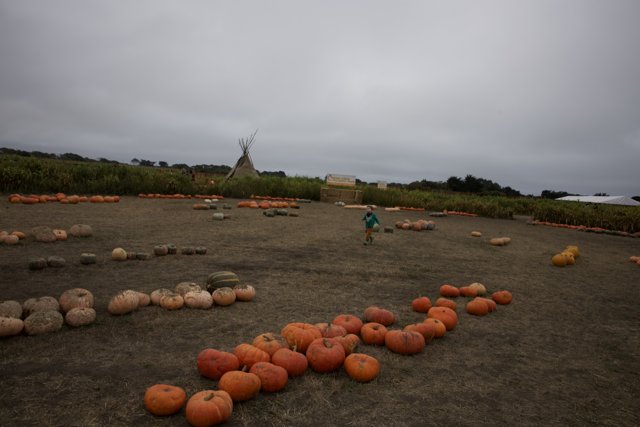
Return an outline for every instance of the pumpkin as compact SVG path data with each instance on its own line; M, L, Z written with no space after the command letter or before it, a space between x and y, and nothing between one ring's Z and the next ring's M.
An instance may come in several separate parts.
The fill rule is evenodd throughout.
M505 305L509 305L512 300L512 293L506 290L501 290L496 292L495 291L492 295L492 299L498 304Z
M322 337L329 338L333 338L339 336L344 336L348 334L345 328L341 326L328 323L316 323L315 326L321 331Z
M218 305L223 306L227 306L233 304L236 300L236 295L232 288L228 287L223 287L215 290L212 294L212 298L214 302Z
M500 237L498 238L494 238L490 239L489 243L494 246L503 246L507 244L509 242L506 242L504 238Z
M81 253L80 258L80 262L81 264L86 265L94 264L97 262L97 258L95 254L91 253Z
M481 316L487 315L489 311L489 307L486 302L479 299L473 299L467 303L466 308L467 313L472 315Z
M71 309L66 313L65 317L65 321L69 326L76 327L88 325L94 322L96 317L96 313L93 308L85 307L76 307Z
M206 427L224 423L230 419L233 411L233 404L231 396L225 391L221 390L204 390L194 394L188 401L186 406L185 413L186 419L188 423L196 427Z
M219 271L210 274L207 279L207 291L211 292L220 287L229 287L234 286L239 283L239 278L235 273L228 271Z
M565 257L566 265L573 265L575 264L575 260L574 255L570 252L569 252L564 251L559 254Z
M7 235L0 239L0 242L4 242L5 244L12 245L18 244L20 239L19 238L18 236L14 235Z
M285 339L281 336L270 332L261 334L253 339L252 345L266 352L271 356L278 350L282 348L288 348L288 344Z
M423 321L423 322L433 328L434 334L434 338L441 338L445 336L447 330L446 327L442 321L438 319L434 318L428 318Z
M261 390L264 392L276 392L282 390L286 385L288 381L288 374L285 368L268 362L256 362L251 368L249 372L259 376L261 383Z
M149 295L143 292L137 291L136 291L139 300L138 303L138 307L145 307L150 305L151 304L151 300Z
M372 322L379 323L385 326L391 326L395 321L395 315L390 311L386 309L375 306L371 306L364 310L364 318L365 322Z
M561 254L557 254L552 257L551 262L554 266L558 267L562 267L566 266L567 262L565 256Z
M492 299L481 297L476 297L476 299L480 300L486 303L488 308L488 312L492 312L496 310L497 309L497 305L495 301Z
M139 304L139 297L137 292L132 290L125 290L111 298L110 302L108 304L107 310L110 314L115 315L121 315L126 314L132 312L138 308Z
M150 295L151 303L154 305L160 305L160 301L162 297L162 296L175 294L175 292L169 289L165 288L163 288L152 291Z
M168 249L167 245L155 245L153 249L154 255L159 256L164 256L168 254Z
M423 337L425 341L425 345L432 341L435 335L435 329L432 325L424 323L413 323L415 324L410 324L404 327L402 331L411 331L420 333Z
M343 346L346 355L352 354L360 343L360 339L357 335L353 334L346 334L348 335L333 337L339 344Z
M349 334L354 334L358 335L362 327L363 323L361 319L355 316L348 314L340 314L333 319L332 323L336 325L342 326L347 332Z
M481 237L482 235L482 233L478 231L472 231L471 234L472 237Z
M104 203L104 197L100 195L94 195L89 198L89 202L94 203Z
M467 287L473 290L471 291L475 291L477 296L485 295L487 291L485 286L483 284L476 282L474 282Z
M578 246L572 245L570 245L566 247L565 251L569 252L573 254L574 258L578 258L580 256L580 252Z
M37 257L35 258L30 258L28 264L29 269L32 270L39 270L43 269L47 267L47 261L45 258Z
M440 307L447 307L455 311L457 307L457 304L453 301L449 299L441 297L436 300L436 302L435 306ZM425 311L428 312L428 311L429 310Z
M38 311L28 316L24 321L24 330L29 335L36 335L53 332L60 330L64 322L62 315L57 311Z
M154 415L159 416L167 416L177 413L183 406L186 400L186 392L180 387L164 384L156 384L146 389L144 397L144 405L147 410Z
M23 309L21 304L18 301L9 300L5 301L0 301L0 316L16 318L18 319L22 318Z
M240 362L235 354L214 349L208 348L200 352L197 357L197 366L198 372L203 376L215 380L219 380L225 372L238 370L240 367Z
M370 322L363 325L360 332L362 339L365 344L376 345L384 345L385 341L385 336L387 332L387 328L383 325L375 322Z
M447 330L448 331L453 330L457 324L458 319L457 315L455 311L447 307L432 307L427 314L428 317L435 318L441 320L444 324Z
M13 231L13 232L9 234L12 235L16 236L21 240L25 239L26 237L25 233L18 231Z
M176 285L175 289L175 293L179 294L180 296L184 296L187 292L194 291L200 291L201 287L195 283L193 282L181 282Z
M237 371L229 371L222 375L218 384L218 388L227 392L233 401L246 401L256 396L259 392L261 388L261 380L257 375L249 372Z
M343 346L335 340L331 338L317 338L309 346L306 352L306 356L310 367L315 371L319 373L327 373L336 371L341 367L345 359L345 351Z
M167 295L163 295L160 299L160 307L170 310L176 310L181 309L184 305L184 298L177 294L171 294Z
M460 295L460 290L456 287L452 285L448 284L443 284L440 288L440 295L443 297L459 297Z
M432 306L431 300L428 297L424 296L423 297L419 297L414 299L411 304L412 308L413 311L421 313L427 313L428 311Z
M24 328L24 322L19 318L4 316L0 316L0 337L5 337L17 335L21 333Z
M640 257L636 256L630 256L629 259L629 261L633 263L637 263L640 259Z
M57 299L48 295L43 297L26 299L22 306L23 314L25 318L32 314L36 312L47 311L59 311L60 307Z
M67 233L65 230L59 229L54 229L52 230L57 239L55 240L63 241L67 240Z
M57 240L55 235L51 229L43 226L38 226L40 227L35 227L31 229L31 234L35 240L39 242L50 243L56 242Z
M47 259L47 265L50 267L58 268L62 267L66 264L66 260L63 258L59 256L49 256Z
M460 295L466 297L476 297L477 295L477 288L472 288L469 286L464 286L459 288L460 292Z
M300 322L294 322L286 325L285 326L280 333L287 342L290 348L296 348L300 353L305 353L308 347L311 343L314 340L322 337L320 330L312 324Z
M271 359L270 355L266 352L250 344L242 343L235 347L233 352L239 360L241 366L243 365L250 369L253 364L263 361L267 363Z
M405 355L410 355L419 353L424 349L425 343L424 337L420 333L412 331L407 331L391 330L385 336L385 346L394 353Z
M306 370L308 366L308 360L304 354L288 348L281 348L272 355L271 362L276 365L284 368L291 377L301 376Z
M345 358L344 364L344 368L348 376L353 380L364 383L369 382L376 378L380 371L380 364L376 358L362 353L352 353Z
M200 290L196 291L190 291L186 293L183 297L185 305L190 308L199 309L209 309L213 304L213 300L211 294L205 290Z
M247 302L253 300L256 294L256 290L252 285L244 284L237 284L232 288L236 296L236 301L242 301Z
M127 252L122 248L114 248L111 255L112 260L119 261L123 261L127 259Z
M93 294L89 291L85 289L81 288L74 288L63 292L59 299L59 303L60 309L64 314L73 308L92 308L94 304L94 299Z
M75 237L88 237L92 236L93 232L92 227L88 225L84 224L75 224L68 230L68 234Z

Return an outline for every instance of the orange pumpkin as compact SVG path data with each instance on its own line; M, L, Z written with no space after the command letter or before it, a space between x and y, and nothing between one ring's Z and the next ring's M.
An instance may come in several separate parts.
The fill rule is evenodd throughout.
M513 297L512 296L511 292L510 292L506 290L502 290L495 292L492 294L492 298L497 304L506 305L511 303Z
M168 310L177 310L181 309L184 305L184 299L181 295L173 293L175 294L171 294L163 295L160 299L160 306Z
M431 342L435 335L435 329L432 325L424 323L416 323L414 324L410 324L404 327L402 331L411 331L420 333L423 337L425 341L425 345Z
M567 265L567 260L565 256L561 254L557 254L552 257L551 262L554 266L559 267L563 267Z
M127 314L137 309L139 304L139 298L136 292L132 290L125 290L113 297L108 304L108 308L107 309L110 314L119 315Z
M385 344L387 348L393 352L404 355L410 355L419 353L424 349L425 343L425 339L420 333L412 331L407 331L391 330L385 336Z
M344 336L348 334L345 328L339 325L335 325L330 323L316 323L315 325L320 331L323 337L328 338L332 338L340 336Z
M253 339L252 345L266 352L271 356L278 350L282 348L288 348L288 344L282 336L269 332L262 334Z
M256 374L242 371L229 371L222 375L218 383L218 388L227 392L233 401L246 401L256 396L259 392L261 388L261 380Z
M445 284L440 287L440 295L443 297L459 297L460 295L460 290L456 287L452 285L448 284Z
M428 297L424 296L423 297L419 297L414 299L412 302L412 307L413 311L421 313L427 313L428 311L432 306L431 300Z
M268 353L250 344L242 343L235 347L234 352L239 361L241 365L247 366L248 369L254 364L261 361L266 362L270 361L271 357Z
M231 417L233 409L233 404L231 396L226 391L220 390L204 390L194 394L187 403L185 411L186 420L192 425L198 427L202 427L211 426L224 423Z
M340 314L333 319L332 323L340 326L344 327L348 334L354 334L358 335L363 325L363 323L361 319L355 316L348 314Z
M215 290L212 294L212 298L214 302L218 305L223 306L228 306L232 304L236 301L236 294L231 287L222 287Z
M357 335L353 334L346 334L348 335L333 337L337 342L343 346L346 355L352 354L360 343L360 339Z
M147 410L154 415L159 416L167 416L177 413L183 406L186 400L186 392L180 387L164 384L156 384L146 389L144 397L144 403Z
M456 312L451 309L447 307L432 307L427 314L428 317L435 318L442 321L446 327L447 331L453 330L457 324L458 318Z
M63 241L67 240L67 233L65 230L59 229L54 229L52 230L56 238L56 240Z
M318 338L310 344L306 352L306 356L310 367L315 371L319 373L327 373L336 371L341 367L345 359L345 353L344 348L342 345L332 338Z
M465 297L476 297L477 295L477 288L473 288L469 286L464 286L459 288L460 292L460 296L461 295Z
M208 348L203 350L198 354L197 361L197 367L198 371L201 375L214 380L219 380L224 373L231 371L238 370L240 367L240 362L235 354L214 349Z
M489 307L487 303L481 300L476 298L467 303L466 308L467 313L478 316L483 316L489 313Z
M423 321L423 323L424 323L431 326L433 328L434 332L434 338L441 338L445 336L447 330L445 325L441 320L434 318L428 318Z
M104 197L99 195L94 195L89 198L89 202L94 203L103 203L104 201Z
M386 309L375 306L371 306L366 308L364 312L364 318L365 322L372 322L379 323L385 326L391 326L395 321L395 315L390 311Z
M497 309L497 305L495 301L492 299L481 297L477 297L476 299L480 300L486 303L488 308L488 312L492 312L496 310Z
M314 340L322 337L320 330L312 324L300 322L294 322L288 324L282 329L281 334L288 343L290 348L296 348L300 353L305 353L308 347L311 343Z
M288 381L288 373L283 367L267 362L257 362L251 367L250 372L258 376L261 382L261 390L264 392L276 392L282 390L286 385Z
M370 322L363 325L360 332L362 339L365 344L376 345L384 345L385 341L385 336L388 332L387 328L383 325L375 322Z
M380 364L376 358L362 353L353 353L346 357L344 364L344 369L350 378L356 381L365 383L371 381L377 377L380 371Z
M308 361L304 354L298 352L288 348L282 348L275 352L272 357L272 363L283 368L287 371L289 376L293 377L302 375L306 370L308 366Z
M453 301L449 299L441 297L436 302L435 306L440 307L447 307L455 311L457 307L457 304Z

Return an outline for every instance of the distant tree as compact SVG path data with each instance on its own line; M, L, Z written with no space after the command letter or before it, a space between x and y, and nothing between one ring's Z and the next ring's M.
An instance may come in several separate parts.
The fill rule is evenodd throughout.
M164 168L168 167L168 163L164 161L159 161L158 163L160 167L164 167Z
M65 153L61 155L58 157L62 160L81 161L91 161L90 159L86 159L85 157L72 153Z
M136 158L134 158L131 160L131 164L134 165L138 165L140 164L140 160Z
M187 164L181 163L179 164L175 164L171 165L171 168L178 169L189 169L189 166Z
M286 173L283 171L262 171L258 173L261 176L272 176L285 178L286 177Z
M140 159L139 164L141 166L146 166L151 167L155 166L155 161L146 160L144 159Z
M561 191L543 190L541 194L542 199L543 198L550 199L555 199L567 196L574 195L565 191Z
M605 193L595 193L594 196L610 196L609 194Z
M451 176L447 181L447 186L450 191L459 192L465 191L464 184L464 183L459 177Z

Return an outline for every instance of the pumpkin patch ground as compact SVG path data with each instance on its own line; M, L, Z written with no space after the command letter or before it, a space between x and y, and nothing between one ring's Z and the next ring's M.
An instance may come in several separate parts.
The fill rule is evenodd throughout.
M631 426L640 424L637 399L640 394L639 268L627 261L629 256L640 253L640 239L527 225L527 218L504 220L456 216L437 218L435 231L376 233L374 245L363 246L362 212L316 202L302 205L298 215L274 222L258 209L232 209L229 220L213 221L211 210L193 210L189 200L154 200L126 196L112 205L11 204L2 196L0 228L8 232L41 226L66 230L78 223L92 225L93 236L46 243L25 239L14 245L0 245L0 301L59 296L68 289L81 288L93 293L96 320L88 326L64 327L56 332L0 338L0 425L187 426L184 407L175 416L155 417L144 408L144 391L155 384L169 384L184 389L188 399L201 390L218 390L217 381L198 374L198 353L208 348L229 352L267 332L279 333L288 323L324 323L343 313L362 317L366 307L377 306L391 311L396 318L389 330L402 330L406 325L423 322L427 315L413 310L411 301L424 295L436 303L443 283L460 287L479 282L486 287L488 297L498 290L510 290L514 300L485 316L472 316L464 310L471 297L451 297L457 304L458 323L441 338L433 339L415 355L394 354L384 346L360 344L354 352L372 356L381 363L377 378L364 384L350 379L343 367L331 373L318 373L309 368L303 375L290 378L284 389L235 403L228 425L601 425ZM149 294L159 288L174 289L179 282L194 282L206 289L208 275L222 270L236 273L240 282L255 287L254 300L204 309L167 310L152 304L121 316L106 312L110 299L127 288ZM206 255L175 254L121 262L110 259L113 248L152 253L157 245L207 247ZM568 244L580 247L580 256L571 268L555 268L548 260ZM428 219L425 212L387 212L380 208L377 214L383 226L406 220ZM29 259L59 256L67 261L61 268L29 269ZM511 236L511 244L497 247L487 244L491 236ZM83 252L97 255L95 264L80 263ZM474 229L483 232L481 237L469 236ZM239 200L224 200L235 207Z

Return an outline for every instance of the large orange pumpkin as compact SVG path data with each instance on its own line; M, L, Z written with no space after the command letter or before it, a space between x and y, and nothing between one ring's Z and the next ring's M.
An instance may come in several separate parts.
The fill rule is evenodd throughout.
M186 400L186 392L180 387L164 384L156 384L146 389L144 400L145 408L154 415L159 416L167 416L177 413L183 407Z
M261 380L257 375L249 372L239 371L229 371L222 375L218 383L218 388L227 392L233 401L246 401L256 396L259 392L261 388Z
M476 298L467 303L466 308L467 313L472 315L481 316L486 315L489 311L489 307L487 303L481 300Z
M343 346L335 340L331 338L318 338L311 343L306 351L306 355L310 367L315 371L321 373L327 373L336 371L341 367L345 359L345 352Z
M425 343L425 339L420 333L412 331L407 331L391 330L385 336L385 344L387 348L393 352L404 355L410 355L419 353L424 349Z
M353 353L346 357L344 364L344 369L350 378L356 381L365 383L371 381L377 377L380 371L380 364L376 358L362 353Z
M441 320L434 318L427 318L422 322L429 325L433 328L434 332L434 338L441 338L445 336L447 330L445 325Z
M344 327L348 334L354 334L358 335L363 325L363 323L361 319L355 316L348 314L340 314L333 319L332 323L340 326Z
M250 372L258 376L261 382L261 390L265 392L276 392L282 390L286 385L288 381L288 373L283 367L267 362L257 362L251 367Z
M321 338L322 336L321 332L315 325L301 322L294 322L288 324L282 329L281 334L288 343L290 348L294 348L301 353L305 353L308 347L314 339Z
M505 305L510 304L513 298L511 292L510 292L506 290L499 290L501 291L494 292L492 295L492 299L498 304Z
M266 352L250 344L242 343L235 347L234 352L239 361L241 365L247 366L248 369L254 364L262 361L267 362L271 359L270 355Z
M209 348L203 350L198 354L197 361L197 369L201 375L214 380L219 380L223 374L230 371L237 370L240 368L240 363L236 355L231 353Z
M346 355L352 354L360 343L360 339L357 335L353 334L348 334L344 336L333 337L335 340L343 346Z
M395 321L395 315L390 311L386 309L375 306L371 306L366 308L364 312L364 318L365 322L374 322L379 323L385 326L391 326Z
M435 335L435 328L431 325L423 322L419 323L410 324L404 327L402 331L411 331L420 333L423 337L425 341L425 345L431 342Z
M443 297L459 297L460 295L460 290L456 287L452 285L448 284L445 284L440 287L440 295Z
M294 377L302 375L306 370L308 366L308 361L305 355L296 351L286 348L282 348L275 352L272 357L272 363L282 367L287 371L289 376Z
M453 301L449 299L442 297L440 297L436 302L435 306L440 307L447 307L455 311L457 308L457 304Z
M412 302L412 307L413 311L421 313L427 313L428 311L432 306L431 300L428 297L424 296L423 297L419 297L414 299Z
M185 415L188 423L196 427L206 427L224 423L231 417L233 409L233 404L231 396L226 391L220 390L204 390L194 394L187 403L185 411Z
M282 336L269 332L260 335L255 338L252 343L254 346L266 352L271 356L278 350L282 348L288 348L288 344Z
M458 318L456 312L451 309L447 307L432 307L427 314L428 317L438 319L442 321L446 327L447 331L453 330L457 324Z
M316 323L315 325L320 331L323 337L327 338L331 338L348 335L346 329L342 326L329 323Z
M385 336L387 332L387 328L383 325L379 323L374 322L370 322L363 325L360 332L362 339L365 344L376 345L384 345L385 341Z

